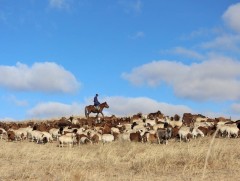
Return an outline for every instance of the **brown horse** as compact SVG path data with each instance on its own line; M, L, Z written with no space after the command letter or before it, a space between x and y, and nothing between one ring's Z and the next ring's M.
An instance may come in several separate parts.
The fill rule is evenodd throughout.
M109 108L108 104L105 102L103 103L101 103L98 107L100 108L97 109L94 105L90 105L85 107L85 114L86 118L89 118L89 114L92 113L97 113L97 117L100 112L104 118L104 116L102 112L104 108Z

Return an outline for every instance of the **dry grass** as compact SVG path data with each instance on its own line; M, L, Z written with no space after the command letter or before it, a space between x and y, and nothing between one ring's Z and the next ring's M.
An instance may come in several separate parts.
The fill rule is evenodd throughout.
M50 180L58 181L65 180L75 180L79 181L83 180L98 181L129 180L133 181L152 180L184 180L189 181L202 180L205 160L211 140L211 138L200 138L186 143L179 143L172 139L168 145L147 144L137 143L121 142L117 141L109 144L87 145L83 145L72 148L59 148L56 142L44 145L40 145L30 142L7 142L4 140L0 141L0 180L41 180L45 181ZM238 180L238 173L240 169L240 152L239 139L226 139L216 138L212 146L206 167L203 180L216 180L220 181L233 180Z

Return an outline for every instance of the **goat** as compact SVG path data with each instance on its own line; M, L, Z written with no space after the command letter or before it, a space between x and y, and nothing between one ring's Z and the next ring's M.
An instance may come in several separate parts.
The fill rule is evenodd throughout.
M167 144L168 143L167 141L171 138L172 132L172 128L169 127L165 129L158 129L157 132L158 143L160 144L161 143Z

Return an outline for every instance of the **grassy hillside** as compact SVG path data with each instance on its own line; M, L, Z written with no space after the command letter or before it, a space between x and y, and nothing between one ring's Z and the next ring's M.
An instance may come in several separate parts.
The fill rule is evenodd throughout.
M211 137L192 140L188 143L181 143L171 139L168 145L148 144L116 141L108 144L88 145L75 146L74 148L59 148L57 142L42 145L26 141L22 142L7 142L4 140L0 140L0 180L93 180L105 180L109 181L116 180L129 180L133 181L150 180L201 180L204 175L204 180L214 181L215 180L239 180L240 162L240 152L239 139L216 138L210 150ZM210 151L205 170L204 168L207 152Z

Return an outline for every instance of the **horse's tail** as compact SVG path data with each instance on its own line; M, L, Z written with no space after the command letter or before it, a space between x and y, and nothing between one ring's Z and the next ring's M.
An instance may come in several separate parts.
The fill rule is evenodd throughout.
M85 115L88 119L88 114L87 105L85 108Z

